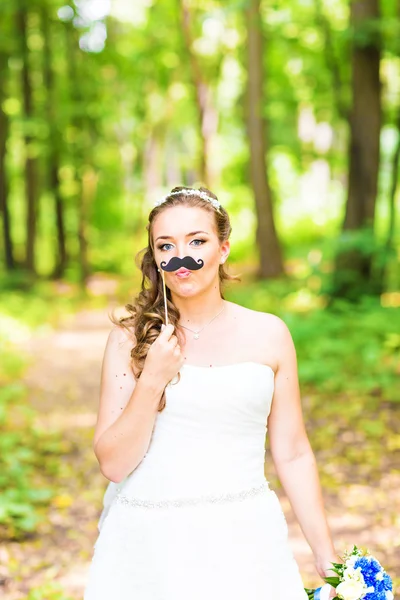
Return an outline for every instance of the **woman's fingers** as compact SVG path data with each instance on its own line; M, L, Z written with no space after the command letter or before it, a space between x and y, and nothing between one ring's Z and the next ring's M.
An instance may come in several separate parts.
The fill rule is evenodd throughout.
M166 326L162 324L161 327L161 332L158 337L157 339L161 341L168 341L169 339L172 335L175 328L173 324L169 324Z
M171 335L170 341L173 345L173 347L176 347L178 344L178 339L174 334L172 337Z

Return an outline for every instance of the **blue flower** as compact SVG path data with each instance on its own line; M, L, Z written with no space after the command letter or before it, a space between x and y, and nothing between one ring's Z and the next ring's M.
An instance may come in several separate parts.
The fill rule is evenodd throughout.
M386 596L386 592L378 592L374 591L376 592L369 593L364 596L363 600L387 600Z
M390 578L388 580L384 570L378 561L374 558L370 556L364 556L357 559L353 568L360 568L365 582L369 589L369 592L365 595L364 600L386 600L386 590L390 588L386 587L391 584Z
M384 589L387 590L392 591L393 589L392 580L390 576L385 572L383 575L383 577Z
M357 559L354 565L355 569L360 568L365 582L369 589L369 592L364 596L364 600L387 600L386 591L392 591L392 581L390 577L376 559L370 556L364 556Z
M365 557L358 558L353 568L360 568L367 586L375 588L375 593L379 593L384 591L383 580L379 581L379 577L377 580L377 575L383 572L383 568L375 558L363 556Z

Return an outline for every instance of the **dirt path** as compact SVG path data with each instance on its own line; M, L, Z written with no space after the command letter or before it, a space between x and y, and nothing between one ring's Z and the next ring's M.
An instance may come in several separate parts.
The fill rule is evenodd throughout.
M55 581L59 582L68 597L81 598L95 538L97 534L96 528L106 482L100 473L92 449L92 436L96 418L101 364L104 348L110 327L106 311L96 312L81 312L63 326L61 330L33 338L24 348L34 359L23 378L30 391L29 402L38 412L41 426L60 432L63 439L68 442L66 455L62 456L61 476L58 480L59 493L50 507L47 525L41 526L39 534L36 538L19 543L13 543L2 549L2 559L15 567L9 570L15 577L7 583L5 600L25 599L29 591L37 588L44 589ZM46 600L52 597L45 591L36 598Z
M7 584L4 600L18 600L27 597L28 591L58 582L68 598L81 598L92 554L93 544L97 536L97 520L100 513L106 481L100 474L91 446L97 408L101 362L110 324L105 310L100 312L81 312L58 331L30 340L29 350L36 359L23 378L30 388L30 403L39 411L41 423L52 429L61 430L63 438L69 443L68 451L62 458L64 466L60 482L60 492L50 508L47 525L40 529L40 535L21 544L15 543L0 548L0 560L11 561L19 575ZM399 518L400 496L400 475L391 472L383 475L379 485L362 486L346 482L345 494L326 493L326 504L337 548L341 550L351 547L353 543L371 548L392 575L400 574L399 551L400 547ZM289 522L290 542L300 566L305 584L310 585L318 583L309 549L298 526L294 521L287 500L282 497L282 503ZM33 600L50 600L52 596L43 591L43 595L35 595Z

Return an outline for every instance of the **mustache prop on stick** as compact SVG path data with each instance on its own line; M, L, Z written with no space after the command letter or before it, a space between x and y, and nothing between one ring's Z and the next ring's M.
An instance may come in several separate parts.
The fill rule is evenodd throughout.
M187 256L181 259L178 257L172 257L168 263L164 262L166 261L161 262L161 266L164 271L171 272L175 271L182 267L183 267L189 270L198 270L204 266L204 262L202 259L198 259L198 261L194 261L196 260L190 256Z
M166 325L168 325L167 295L166 293L165 278L164 271L171 272L175 271L183 267L187 269L192 271L201 269L204 265L204 261L201 259L196 260L190 256L187 256L182 259L178 257L172 257L169 262L162 261L160 265L162 274L164 301Z

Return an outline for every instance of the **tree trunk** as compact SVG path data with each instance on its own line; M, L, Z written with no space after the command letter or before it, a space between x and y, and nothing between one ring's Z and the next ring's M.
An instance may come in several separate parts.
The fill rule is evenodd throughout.
M399 185L399 180L400 172L399 174L400 158L400 107L399 107L396 121L397 133L397 142L392 163L392 174L389 198L389 223L386 244L388 249L392 249L395 228L396 216L396 198Z
M82 177L82 189L79 206L78 236L80 251L81 275L81 284L86 287L86 283L90 274L90 265L88 257L88 235L87 230L90 214L90 209L93 203L95 197L98 179L96 174L92 167L87 167Z
M396 199L399 187L400 147L400 108L399 106L396 121L396 126L398 138L392 160L391 171L391 182L388 199L389 217L388 229L385 243L381 257L377 278L380 292L383 292L385 288L385 281L389 273L392 260L396 261L396 251L394 243L394 238L396 218Z
M52 51L49 26L49 14L47 5L43 4L41 8L41 17L43 40L43 71L44 85L47 93L46 102L46 113L49 130L48 178L49 187L53 195L55 208L57 236L57 248L55 265L52 277L59 278L63 276L67 263L66 238L64 212L64 207L60 191L59 168L59 150L61 141L57 126L57 121L55 115L55 111L56 101L54 91L54 74L51 62L52 55Z
M24 173L25 185L25 193L27 206L26 219L26 259L25 257L26 268L33 273L35 272L35 250L37 215L37 167L36 160L32 155L32 136L29 132L29 122L33 117L33 107L32 88L30 80L29 58L29 54L27 42L27 11L24 2L20 0L18 8L16 12L16 21L17 29L20 41L20 47L22 63L21 77L22 79L21 83L23 98L24 115L27 121L28 129L25 128L24 140L25 142L25 169Z
M6 145L8 137L9 127L9 121L8 116L2 108L6 95L5 87L7 80L7 67L8 57L5 52L0 51L0 213L2 214L3 228L3 238L5 257L5 266L8 271L14 270L16 266L15 264L11 232L11 228L10 215L8 203L8 180L6 168L6 163L7 149Z
M260 257L259 276L266 278L276 277L282 275L284 270L281 250L274 223L272 201L272 193L269 185L266 162L266 156L268 148L267 135L267 122L263 112L264 99L263 88L263 83L266 79L263 67L263 39L260 9L260 0L249 0L249 6L247 10L248 48L247 115L247 121L250 151L250 167L252 184L255 201L257 220L257 241Z
M371 39L367 45L359 46L355 42L352 55L352 83L353 107L350 122L351 127L349 180L344 229L357 229L363 226L373 226L375 210L379 169L379 144L381 124L381 89L379 73L380 65L380 56L379 41ZM379 18L378 0L358 0L351 3L351 19L356 31L370 20Z
M392 163L392 176L389 197L389 222L386 243L386 247L387 257L394 249L394 243L393 245L396 219L396 198L399 187L399 180L400 172L399 174L400 160L400 103L397 109L396 123L395 123L397 131L397 142ZM382 284L389 262L389 260L383 265ZM397 6L398 18L400 18L400 4L398 1Z
M354 243L351 248L340 249L336 262L335 287L334 294L354 299L360 295L375 291L372 271L374 252L373 231L379 171L381 115L381 89L379 73L380 65L380 41L377 35L365 29L371 21L379 18L378 0L356 0L351 3L351 20L355 33L352 54L352 86L353 104L350 119L350 140L348 194L342 231L365 232L363 236L354 237ZM363 29L364 33L362 45L356 38ZM366 42L364 35L369 35Z
M324 40L324 58L330 74L332 82L332 95L338 116L346 121L349 119L348 108L343 96L343 82L340 59L335 54L335 50L333 41L332 30L328 19L324 13L323 0L314 0L316 15L316 24L321 30Z
M83 115L83 97L82 90L80 85L81 77L79 61L76 60L79 49L78 41L75 29L71 23L67 23L65 27L68 64L69 88L71 91L71 101L73 106L74 114L71 120L71 124L77 133L75 147L71 152L72 159L74 163L79 190L77 197L78 235L79 247L80 284L84 290L90 273L90 265L88 257L88 225L87 220L89 213L89 204L92 198L92 187L90 184L90 176L87 182L87 188L84 180L85 164L88 143L86 139L87 132L84 128L88 126Z
M192 47L193 42L191 29L191 14L186 0L180 0L182 26L186 52L189 58L193 83L196 91L196 100L200 129L201 148L200 167L200 176L202 181L207 187L212 189L216 183L217 175L212 157L212 143L218 127L218 114L212 102L210 86L206 82L202 74L201 67Z

